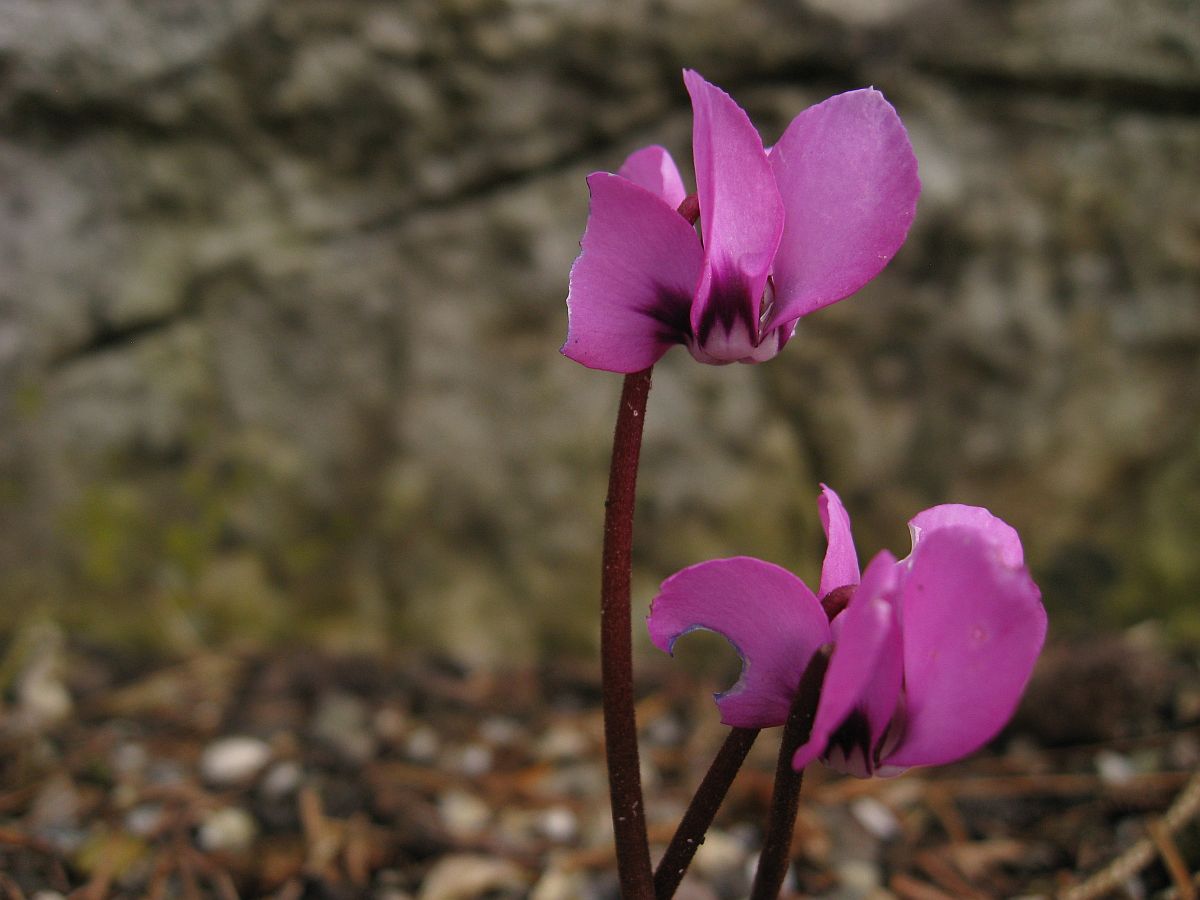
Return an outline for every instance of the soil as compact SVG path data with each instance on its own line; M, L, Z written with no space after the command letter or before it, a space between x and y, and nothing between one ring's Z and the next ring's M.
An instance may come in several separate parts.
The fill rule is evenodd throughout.
M311 649L228 651L154 662L101 648L68 646L28 658L9 680L0 721L0 898L262 897L457 900L474 897L603 900L617 897L594 665L568 663L500 674L415 655L349 656ZM814 765L806 775L788 889L798 896L903 898L909 900L1030 896L1194 897L1199 857L1200 671L1192 654L1171 648L1145 627L1123 635L1054 645L1046 651L1017 718L993 745L962 763L888 779L850 780ZM639 718L651 840L657 855L725 734L708 694L715 686L656 661L640 665ZM695 900L745 897L770 793L779 732L762 732L677 897Z

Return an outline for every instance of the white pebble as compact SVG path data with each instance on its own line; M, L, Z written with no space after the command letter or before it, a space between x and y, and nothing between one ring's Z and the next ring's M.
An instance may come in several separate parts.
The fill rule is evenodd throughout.
M882 874L877 866L865 860L847 860L836 867L841 887L855 895L867 896L878 889L882 882Z
M1099 776L1104 783L1111 785L1122 785L1128 783L1136 774L1135 767L1129 758L1114 751L1105 749L1096 754L1095 763Z
M504 859L462 854L455 854L444 857L429 871L418 895L419 900L473 900L491 891L523 889L528 883L523 871L514 863Z
M694 860L694 864L698 872L710 878L718 878L736 871L745 865L748 852L742 841L727 832L717 829L709 829L702 843L697 850Z
M486 827L491 817L491 811L486 803L474 795L460 790L451 790L442 796L438 803L439 814L447 830L454 838L464 840L478 836Z
M850 805L850 811L858 823L872 835L878 839L886 841L894 838L900 833L900 825L895 815L890 808L874 797L864 796L853 801Z
M237 784L253 777L266 765L271 755L270 747L260 739L244 736L234 736L220 739L209 745L201 758L200 768L203 778L209 783L220 786Z
M541 758L556 761L564 761L578 759L585 756L588 750L588 739L581 731L573 727L561 725L551 726L539 741L538 753Z
M160 804L146 804L135 807L125 815L125 827L130 833L140 837L149 837L159 828L163 821L163 810Z
M286 760L277 763L270 768L262 781L261 790L266 797L278 800L290 795L296 791L302 780L303 772L301 767L296 761Z
M530 900L577 900L585 895L587 882L586 875L579 870L569 871L562 869L550 869L538 881L530 895Z
M463 748L458 756L457 767L464 775L475 777L482 775L489 771L492 767L493 758L491 748L478 744L470 744Z
M405 745L405 751L408 757L417 762L432 762L436 756L440 747L440 741L435 731L427 726L423 726L414 731L409 737Z
M568 843L575 839L578 833L578 822L574 813L568 808L561 806L556 806L546 810L541 814L538 824L539 829L548 839L560 843Z
M510 718L497 716L486 719L480 726L480 736L487 742L493 745L501 746L514 743L521 735L521 726L514 720Z
M257 824L249 813L242 809L234 807L224 807L216 810L206 817L199 829L198 840L202 848L209 851L232 851L245 850L251 846L257 834Z

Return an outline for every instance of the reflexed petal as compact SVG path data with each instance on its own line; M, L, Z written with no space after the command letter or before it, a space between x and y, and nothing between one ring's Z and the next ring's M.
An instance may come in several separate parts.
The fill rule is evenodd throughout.
M822 567L819 596L823 597L835 588L859 583L860 573L856 550L852 536L849 516L836 492L822 483L822 492L818 500L818 510L827 541L827 548Z
M868 744L861 749L866 756L874 749L890 722L898 701L901 685L901 636L890 596L898 585L898 572L893 555L884 550L872 560L863 576L863 580L843 615L843 621L826 676L809 741L798 749L793 758L793 768L799 770L826 751L830 739L852 713L859 711L865 716L869 734Z
M938 764L956 760L977 749L998 733L1013 714L1043 644L1047 624L1038 589L1025 569L1004 564L985 535L975 528L959 525L926 532L914 550L902 589L901 618L903 624L906 720L903 737L886 762L902 766Z
M922 511L910 520L909 527L914 548L921 539L937 529L952 526L964 526L978 531L998 548L1001 559L1008 565L1018 567L1023 565L1023 552L1021 542L1016 530L984 508L958 504L944 504Z
M877 90L867 89L837 95L800 113L771 150L770 159L786 209L786 223L774 266L775 306L765 326L770 329L850 295L877 274L901 246L913 219L920 187L916 161L906 132L895 111Z
M783 204L760 138L744 111L725 93L689 69L683 72L694 110L693 149L702 234L709 264L692 313L692 328L703 342L712 326L718 323L728 331L733 321L739 317L757 331L761 298L783 228Z
M608 173L595 173L587 178L591 193L591 207L580 254L571 270L568 301L568 335L561 352L588 367L623 373L639 371L655 363L672 344L685 342L690 334L689 310L703 264L703 251L693 227L662 200L627 179Z
M680 173L672 158L666 149L660 146L653 145L634 152L628 157L617 173L650 191L663 200L674 209L680 205L687 195Z
M798 577L779 567L753 558L741 557L701 563L683 570L665 581L653 602L647 624L654 644L669 654L679 636L696 629L707 629L723 636L735 647L743 663L741 676L732 688L716 697L724 723L739 727L767 727L784 723L800 678L814 651L830 640L828 622L816 597Z

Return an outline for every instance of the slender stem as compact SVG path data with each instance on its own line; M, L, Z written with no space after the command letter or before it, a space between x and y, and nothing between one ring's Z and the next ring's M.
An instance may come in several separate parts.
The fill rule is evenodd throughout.
M766 833L750 900L776 900L781 889L790 859L791 842L798 809L803 773L793 770L792 759L795 751L808 740L815 716L821 688L832 650L832 645L827 645L815 653L805 671L792 703L783 733Z
M601 660L605 742L619 880L623 900L652 900L654 892L641 783L633 689L630 593L632 537L637 473L646 404L651 382L651 367L625 377L616 424L604 532L601 607Z
M669 900L675 893L693 857L700 845L735 777L759 733L759 729L732 728L696 792L654 874L655 900Z

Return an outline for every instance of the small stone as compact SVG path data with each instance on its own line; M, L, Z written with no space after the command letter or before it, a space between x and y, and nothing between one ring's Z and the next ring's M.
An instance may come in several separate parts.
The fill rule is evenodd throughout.
M126 742L117 746L112 755L112 765L114 770L118 775L127 776L135 776L144 771L149 761L149 755L144 745L134 742Z
M1136 775L1136 770L1132 761L1127 757L1114 751L1105 749L1097 753L1094 762L1101 781L1110 785L1119 786L1128 783Z
M697 850L693 863L699 873L709 878L719 878L724 877L744 867L748 853L746 846L737 838L722 830L713 828L708 830L703 842Z
M338 691L331 691L321 696L314 716L312 731L313 735L333 746L341 756L352 763L361 764L373 757L376 747L376 740L370 730L367 704L360 698L352 694Z
M200 771L205 781L217 786L235 785L253 778L267 763L271 755L270 747L260 739L244 736L233 736L217 740L206 748L200 762Z
M553 761L567 761L579 759L587 755L589 744L586 735L576 728L565 725L555 725L548 729L538 743L537 752L541 758Z
M438 802L439 813L443 823L452 837L462 840L478 836L486 827L491 818L492 812L486 803L474 795L460 790L451 790L444 794Z
M685 728L677 716L668 714L657 717L646 725L644 731L644 740L647 745L652 746L673 747L681 745L686 735Z
M30 644L29 659L16 681L17 720L27 730L39 732L65 719L73 708L72 698L62 679L65 640L62 632L57 626L39 625L28 630L24 635Z
M73 781L64 773L52 777L43 784L34 798L29 815L29 822L37 833L54 828L69 828L77 825L80 805L80 797Z
M258 831L257 824L251 815L244 810L236 807L225 807L216 810L206 817L200 826L198 840L202 848L209 851L238 851L248 849L253 843Z
M161 804L145 804L134 807L126 815L124 821L126 830L139 837L148 837L157 831L163 821L163 812Z
M506 746L513 743L519 739L523 730L518 722L508 717L495 716L487 719L480 725L479 732L481 739L494 746Z
M149 784L161 787L178 785L182 783L189 777L185 769L177 760L153 760L148 767L146 779Z
M474 900L492 891L519 890L526 887L528 882L524 872L512 861L497 858L464 854L454 854L442 858L428 873L418 895L418 900Z
M533 889L530 895L530 900L574 900L586 896L586 889L587 881L585 873L578 870L569 871L553 868L543 874Z
M697 881L685 879L680 885L674 896L676 900L719 900L719 895L712 887Z
M290 760L285 760L277 763L270 768L264 777L261 786L262 795L271 800L280 800L294 793L300 785L303 777L303 770L297 762Z
M425 763L433 762L440 747L440 741L435 731L427 726L422 726L412 733L405 744L405 754L414 761Z
M549 840L559 843L569 843L577 837L579 831L577 818L571 810L562 806L556 806L541 812L538 823L538 829Z
M869 896L882 885L882 874L877 865L865 860L854 859L845 861L837 866L837 872L841 887L855 896Z
M491 769L493 760L492 751L488 747L478 744L471 744L461 749L456 762L456 768L465 775L472 777L477 777L486 773Z
M859 824L877 839L885 841L895 838L900 832L900 825L895 815L891 809L874 797L864 796L853 801L850 805L851 814Z

